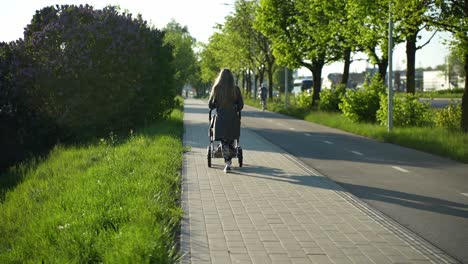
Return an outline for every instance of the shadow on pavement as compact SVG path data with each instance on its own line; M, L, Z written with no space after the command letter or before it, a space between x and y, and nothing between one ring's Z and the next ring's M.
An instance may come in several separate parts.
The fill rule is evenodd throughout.
M438 198L379 188L340 182L336 182L348 192L352 193L361 199L378 201L388 203L395 204L406 207L421 210L433 212L446 215L450 215L464 218L468 218L468 205ZM327 189L337 191L343 191L343 189L330 182L330 180L321 176L301 175L290 176L284 171L280 169L266 167L256 165L247 164L243 168L236 168L230 173L249 177L253 177L268 180L279 181L311 187Z
M455 202L448 201L443 199L413 194L380 188L372 187L341 182L335 182L337 183L347 190L352 192L358 197L362 199L372 200L395 204L406 207L448 215L450 215L464 218L468 218L468 206L464 204Z
M320 188L334 190L343 190L337 186L329 181L329 179L322 176L302 175L291 175L287 173L282 169L272 168L263 166L248 164L244 164L244 167L240 168L235 168L231 173L245 176L250 177L259 178L267 180L271 180L285 182L304 186Z
M362 137L344 134L303 131L297 131L274 129L248 128L252 131L274 144L297 157L320 160L335 161L345 161L365 163L430 168L442 168L445 166L453 166L450 161L442 163L432 161L436 156L422 152L387 143L384 143ZM195 131L201 130L206 132L201 135L201 140L191 141L184 142L193 147L206 148L210 143L208 135L208 114L206 118L206 123L190 123ZM241 132L240 143L245 151L271 151L271 148L262 148L263 144L249 144L250 138L243 138L246 128L241 128ZM352 153L355 149L365 155L361 156ZM333 141L334 145L327 145L324 141ZM305 136L306 132L309 136Z

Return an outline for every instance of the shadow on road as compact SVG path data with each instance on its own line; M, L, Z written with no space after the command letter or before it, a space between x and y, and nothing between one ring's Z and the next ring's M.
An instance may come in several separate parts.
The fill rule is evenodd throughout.
M365 186L341 182L337 182L339 185L355 194L359 198L395 204L402 206L416 209L465 218L468 218L468 206L464 204L455 202L448 201L443 199L419 195L397 191L380 188Z
M340 187L335 184L329 179L322 176L301 175L301 176L294 175L294 176L289 175L280 169L261 166L250 164L246 164L241 168L236 168L230 173L250 177L261 178L261 179L285 182L292 184L298 184L303 186L327 189L337 191L343 191L342 187L348 192L352 193L361 199L378 201L387 203L396 204L405 207L464 218L468 218L468 205L438 198L379 188L340 182L336 182ZM214 169L222 169L221 167Z

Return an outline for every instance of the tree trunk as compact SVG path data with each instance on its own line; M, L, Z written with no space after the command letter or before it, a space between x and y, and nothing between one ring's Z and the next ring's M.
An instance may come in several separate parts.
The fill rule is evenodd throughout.
M468 133L468 51L465 50L464 66L465 74L465 85L464 92L462 98L462 107L461 126L462 130L466 133Z
M381 80L385 82L386 74L387 73L388 61L387 59L383 58L378 64L378 69L381 79Z
M415 67L416 47L417 33L412 34L406 38L406 44L407 62L406 83L406 92L409 93L415 94Z
M261 68L258 70L259 82L258 86L260 86L264 83L265 69L263 66L262 68Z
M247 74L246 85L247 93L250 97L250 95L252 91L252 75L249 71Z
M320 101L321 81L321 77L322 71L324 64L324 60L322 59L320 60L314 60L313 59L310 71L311 70L313 77L313 90L312 103L312 107L313 107L317 106L319 99Z
M247 75L246 71L243 71L243 76L242 89L244 92L245 94L246 90L246 81Z
M273 99L273 67L268 67L267 72L268 81L269 97L271 99Z
M345 85L347 87L349 76L349 72L351 60L351 48L346 48L344 52L344 66L342 78L341 83Z

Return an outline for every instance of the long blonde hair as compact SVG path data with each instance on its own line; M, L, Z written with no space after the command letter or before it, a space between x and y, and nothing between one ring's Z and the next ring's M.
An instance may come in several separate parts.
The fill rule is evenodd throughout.
M211 90L210 99L214 99L219 106L224 107L228 107L234 104L238 97L238 89L235 88L234 78L232 73L229 69L225 68L220 71L220 72L213 85Z

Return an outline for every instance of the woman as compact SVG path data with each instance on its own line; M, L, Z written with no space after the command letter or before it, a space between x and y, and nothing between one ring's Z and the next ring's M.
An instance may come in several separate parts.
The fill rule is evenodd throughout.
M221 141L222 143L223 156L225 161L225 167L224 171L227 172L231 170L231 160L233 156L234 148L233 144L235 139L239 139L240 135L240 112L244 105L242 96L239 88L234 83L234 79L233 75L229 69L222 69L219 74L212 88L209 101L209 108L212 109L216 108L217 113L214 121L213 134L215 141Z

